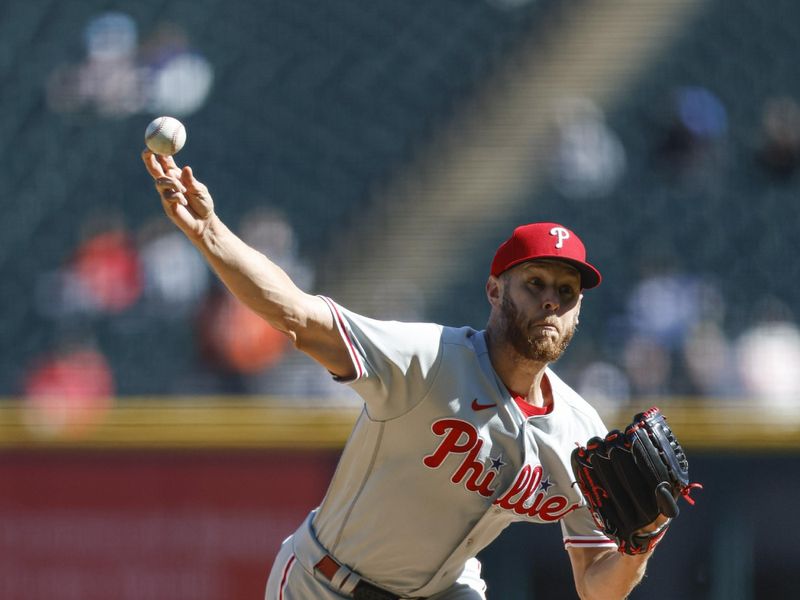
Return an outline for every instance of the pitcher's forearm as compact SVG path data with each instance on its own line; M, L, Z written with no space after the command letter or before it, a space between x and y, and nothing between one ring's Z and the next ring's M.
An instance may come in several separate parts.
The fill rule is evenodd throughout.
M624 600L642 579L645 573L647 562L653 551L637 555L630 555L619 552L615 549L586 547L586 548L568 548L573 570L574 578L579 597L583 600Z
M608 551L600 556L586 568L583 584L578 588L582 600L625 600L644 576L650 553L632 556L614 551Z
M288 332L287 319L298 319L296 311L289 311L288 307L297 307L301 305L300 299L304 294L284 271L260 252L249 246L228 228L216 215L212 215L202 234L193 241L204 256L211 267L227 287L237 298L280 330Z

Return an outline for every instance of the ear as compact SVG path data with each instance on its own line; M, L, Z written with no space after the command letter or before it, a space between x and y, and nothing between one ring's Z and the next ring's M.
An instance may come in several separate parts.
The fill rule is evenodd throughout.
M492 307L499 307L501 303L503 291L502 290L502 283L498 277L490 276L487 281L485 288L488 301Z

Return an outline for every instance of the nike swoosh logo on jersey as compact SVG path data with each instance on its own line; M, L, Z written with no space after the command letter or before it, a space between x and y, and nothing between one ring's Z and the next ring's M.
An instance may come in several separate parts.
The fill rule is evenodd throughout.
M496 403L488 404L483 404L479 403L478 399L476 397L472 402L471 406L474 411L478 411L494 407L498 406Z

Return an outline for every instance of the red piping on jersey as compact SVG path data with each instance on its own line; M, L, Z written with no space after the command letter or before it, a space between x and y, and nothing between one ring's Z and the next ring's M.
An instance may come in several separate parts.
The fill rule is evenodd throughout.
M334 303L329 299L323 296L321 296L324 301L326 301L333 312L337 322L337 326L348 347L348 351L350 355L351 360L356 368L356 379L360 379L364 374L364 369L360 361L356 352L355 347L348 333L344 323L344 320Z
M596 546L600 545L605 546L616 546L616 543L612 540L608 538L599 536L591 539L586 539L564 538L564 546L570 545L574 545L578 546L583 545L589 545Z
M289 573L296 559L296 555L292 554L286 564L283 571L279 589L279 600L284 600L284 590L287 583Z

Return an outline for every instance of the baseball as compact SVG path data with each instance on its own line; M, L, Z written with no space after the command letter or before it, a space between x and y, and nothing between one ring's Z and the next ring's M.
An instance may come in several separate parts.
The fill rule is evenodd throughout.
M172 117L166 116L161 116L150 122L146 129L145 136L145 144L150 150L159 155L166 156L170 156L175 154L181 150L185 143L186 139L186 130L183 124L178 120Z

